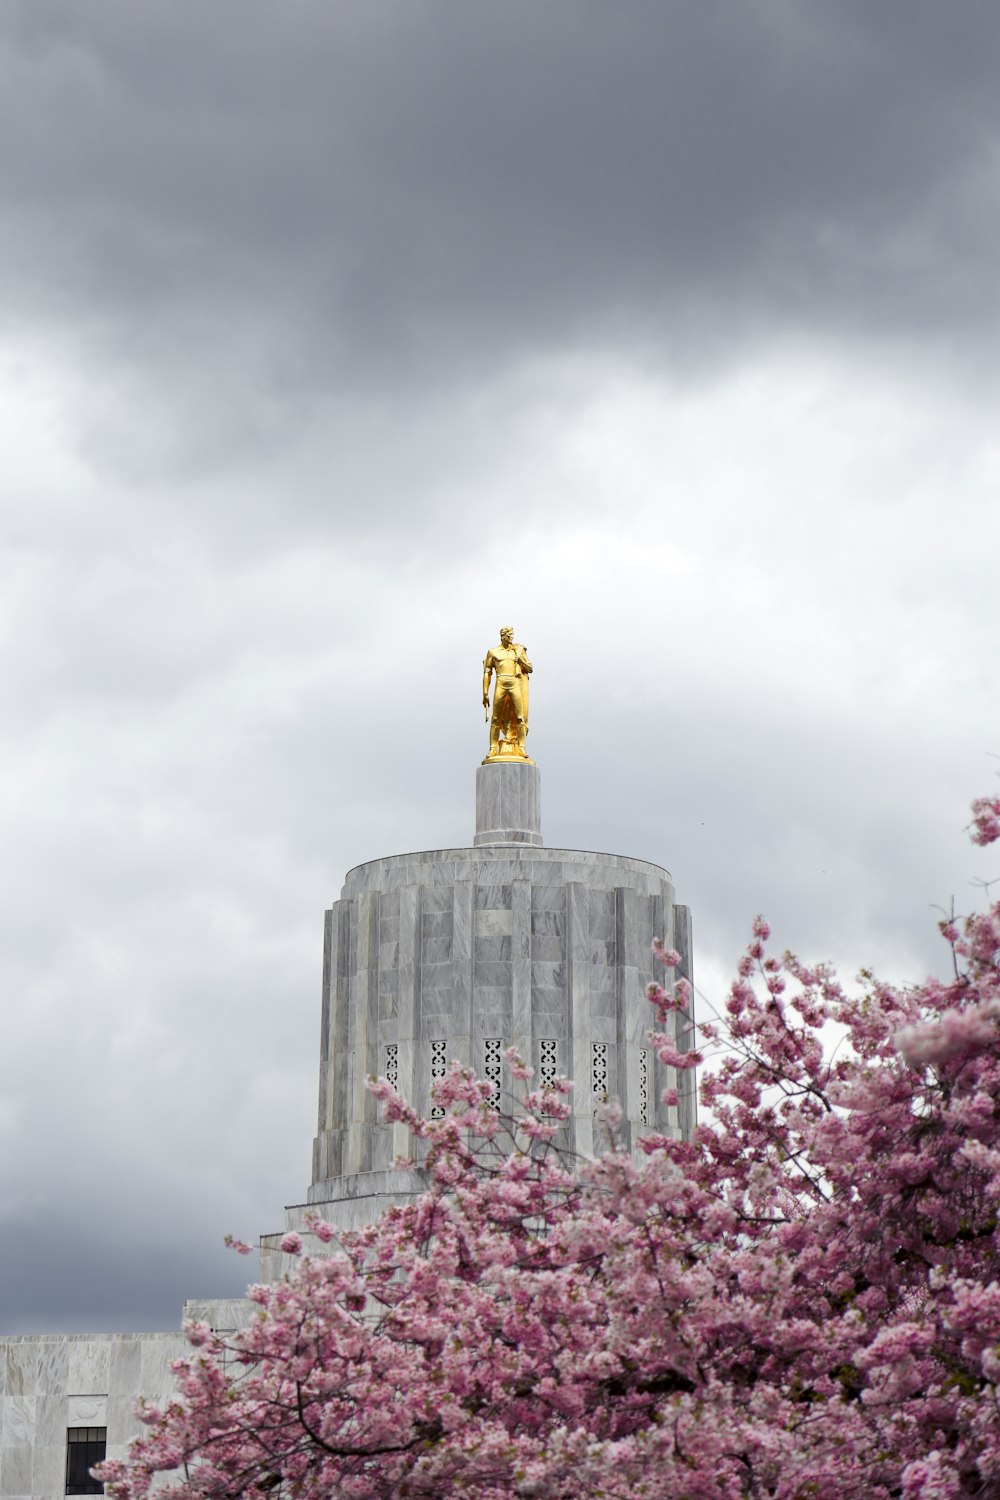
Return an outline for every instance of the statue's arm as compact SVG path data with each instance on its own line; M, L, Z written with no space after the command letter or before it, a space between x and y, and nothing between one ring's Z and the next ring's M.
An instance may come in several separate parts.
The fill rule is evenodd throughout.
M493 670L494 664L493 653L491 649L487 654L484 663L483 688L483 704L484 708L489 706L489 692L491 675Z
M518 646L518 661L521 668L524 673L530 675L533 670L532 664L527 657L524 646Z

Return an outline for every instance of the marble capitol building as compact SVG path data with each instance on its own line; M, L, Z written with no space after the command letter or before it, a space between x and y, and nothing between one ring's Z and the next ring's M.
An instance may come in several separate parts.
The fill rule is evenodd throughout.
M285 1209L285 1229L261 1239L259 1280L276 1280L289 1268L277 1247L286 1229L301 1229L310 1210L345 1230L371 1221L386 1205L422 1191L420 1171L392 1168L393 1159L411 1148L403 1127L384 1124L365 1082L372 1073L388 1077L422 1113L432 1113L431 1085L453 1058L470 1064L500 1092L504 1048L514 1044L543 1080L564 1073L575 1081L567 1142L585 1154L593 1149L594 1104L608 1094L620 1099L630 1142L647 1131L687 1135L695 1122L691 1074L676 1078L647 1047L652 1014L643 990L653 976L652 941L657 936L681 953L683 973L692 978L691 913L675 903L671 876L659 866L620 855L545 848L541 835L540 769L527 754L530 660L506 626L484 662L483 701L490 719L490 751L475 773L475 828L470 846L380 857L349 871L339 898L326 913L323 957L318 1120L306 1200ZM189 1350L179 1330L166 1332L0 1337L0 1497L50 1497L102 1492L86 1471L103 1456L122 1456L139 1429L133 1411L139 1395L161 1402L174 1388L169 1364ZM234 1330L253 1316L250 1302L191 1298L182 1311L221 1330ZM660 1094L671 1083L682 1087L679 1107L663 1106ZM686 1047L691 1020L675 1016L678 1047Z

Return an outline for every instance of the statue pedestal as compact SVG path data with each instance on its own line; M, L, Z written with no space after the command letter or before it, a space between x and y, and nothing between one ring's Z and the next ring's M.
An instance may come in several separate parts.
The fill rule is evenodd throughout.
M538 847L542 845L540 818L540 774L536 764L526 761L498 759L476 768L476 826L474 845L499 844L525 844Z

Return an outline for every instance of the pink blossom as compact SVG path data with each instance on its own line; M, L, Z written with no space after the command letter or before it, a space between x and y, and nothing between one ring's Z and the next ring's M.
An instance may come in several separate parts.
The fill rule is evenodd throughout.
M253 1252L254 1247L247 1243L230 1235L226 1235L224 1242L227 1247L233 1249L238 1253L242 1255L247 1255Z
M861 993L847 994L828 966L768 952L769 927L758 917L720 1020L703 1028L721 1052L699 1089L706 1110L690 1141L643 1133L633 1157L618 1104L598 1105L594 1124L614 1148L590 1161L573 1154L566 1081L532 1090L531 1071L513 1048L506 1057L519 1094L503 1117L489 1110L485 1081L457 1066L439 1083L445 1118L424 1121L385 1079L371 1083L387 1117L409 1126L428 1189L366 1229L341 1235L312 1217L306 1227L329 1252L302 1259L280 1284L249 1288L257 1318L223 1343L204 1323L190 1323L191 1358L176 1362L177 1400L142 1414L147 1430L127 1459L101 1466L108 1495L145 1500L168 1479L176 1500L252 1499L434 1500L475 1494L486 1500L637 1500L676 1495L696 1500L887 1500L977 1500L1000 1494L1000 918L996 907L945 927L950 977L897 988L863 974ZM678 984L648 991L663 1028L648 1039L661 1062L689 1073L701 1058L677 1045ZM973 806L977 842L1000 837L1000 798ZM298 1257L303 1239L292 1232L280 1244Z
M680 966L682 960L680 955L676 949L665 947L661 939L654 938L652 944L652 950L655 957L666 968L676 968Z
M974 799L972 806L974 832L972 836L974 842L980 845L985 845L1000 839L1000 798L983 798Z
M980 1050L984 1046L995 1045L999 1037L1000 999L994 1000L962 1010L948 1011L937 1020L905 1028L897 1034L897 1044L902 1055L912 1066L917 1066L943 1062L964 1052Z

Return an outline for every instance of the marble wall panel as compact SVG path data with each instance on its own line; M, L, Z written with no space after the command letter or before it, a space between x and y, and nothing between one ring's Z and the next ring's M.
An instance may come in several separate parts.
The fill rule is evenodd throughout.
M564 912L566 908L566 885L562 882L554 884L540 884L536 878L532 880L532 912Z
M616 1047L609 1050L609 1092L620 1099L626 1115L632 1115L634 1102L628 1093L629 1078L626 1069L622 1069L620 1076L613 1066L619 1052L624 1052L632 1040L637 1008L641 998L637 961L641 907L648 904L648 898L632 887L620 886L615 890L617 959L616 970L617 990Z
M505 1038L505 1045L511 1045L512 1028L511 1023L511 991L509 986L490 986L477 989L474 1022L475 1033L480 1036L499 1036Z
M587 893L589 897L589 930L591 938L597 941L614 942L616 938L616 914L614 892L591 890ZM613 953L609 961L614 962Z
M487 961L483 960L476 963L475 976L477 990L484 988L494 988L509 991L512 978L512 960Z
M112 1444L125 1444L143 1427L136 1419L134 1412L136 1397L132 1396L113 1394L109 1397L107 1425L109 1450Z
M335 912L331 910L325 913L321 995L321 1021L318 1113L317 1135L330 1127L335 1108L331 1097L333 1082L331 1061L333 1038L334 983L331 976L333 957L332 932Z
M153 1396L173 1390L175 1381L170 1367L172 1361L180 1356L176 1337L148 1336L141 1340L140 1369L140 1393Z
M0 1461L0 1495L7 1497L24 1497L29 1500L32 1492L32 1448L28 1445L4 1447Z
M565 996L561 993L557 999L553 997L546 1003L537 1004L533 1016L533 1027L539 1037L567 1039L569 1034L569 1024L566 1012Z
M57 1443L41 1445L36 1442L32 1455L32 1465L31 1492L33 1496L40 1497L60 1496L65 1494L66 1474L66 1456L65 1433Z
M682 905L673 907L674 927L672 941L681 958L681 969L689 978L693 978L692 928L690 908Z
M377 1075L381 1077L385 1076L388 1062L386 1047L391 1044L397 1048L396 1063L398 1069L398 1044L396 1040L397 1030L395 1019L388 1019L379 1023L379 1042Z
M617 1005L618 983L615 968L595 967L590 970L590 987L591 1004L595 1009L595 1013L605 1014L613 1014Z
M590 1015L612 1023L617 1027L617 1019L618 1003L616 994L592 990L590 998Z
M608 1050L607 1071L607 1094L609 1098L618 1099L622 1104L624 1110L627 1105L627 1077L626 1068L620 1065L622 1058L622 1048L609 1046Z
M565 910L551 911L533 908L531 912L530 929L533 935L563 935L565 931Z
M415 1094L415 1067L414 1038L420 1026L420 932L422 891L414 885L407 885L399 891L399 921L400 925L398 990L399 1008L396 1024L398 1048L398 1088L407 1099L412 1100ZM405 1154L409 1149L409 1132L400 1124L393 1127L394 1154Z
M334 975L330 1006L328 1078L329 1100L327 1113L322 1118L321 1130L341 1125L347 1113L350 1079L350 1050L348 1041L350 993L351 918L349 904L340 902L332 914L331 934L332 946L331 970Z
M37 1358L37 1390L41 1393L52 1392L65 1393L68 1375L68 1347L66 1341L61 1339L53 1339L41 1343Z
M475 1043L481 1052L483 1040L495 1038L500 1040L503 1044L503 1049L510 1045L509 1039L510 1029L509 1016L496 1013L478 1012L475 1019Z
M450 1004L436 1014L431 1013L425 1016L425 1023L426 1037L421 1039L421 1045L424 1041L439 1040L449 1040L449 1026L451 1014Z
M445 935L431 935L425 927L422 937L421 953L422 957L422 966L425 970L432 965L449 965L452 957L452 940L450 931Z
M474 945L474 959L477 965L482 962L503 962L509 964L512 954L512 944L510 936L503 937L476 937Z
M421 934L421 966L425 970L434 965L449 966L453 955L450 914L448 920L449 928L447 932L433 932L424 927Z
M430 923L432 918L446 916L450 919L452 908L452 886L450 881L446 886L435 888L431 886L425 888L422 904L422 912L425 924Z
M477 939L510 937L512 929L512 912L508 909L485 909L475 908L475 935Z
M444 1023L446 1035L451 1016L452 1000L452 992L449 968L442 966L443 973L430 975L431 981L422 992L422 1036L439 1035L440 1027ZM428 978L425 972L421 978Z
M67 1398L64 1392L56 1394L51 1393L41 1394L35 1398L35 1422L34 1441L35 1445L62 1445L65 1441L65 1432L68 1425L67 1416Z
M141 1341L137 1338L121 1338L114 1341L110 1352L109 1390L125 1394L138 1395L140 1388Z
M492 830L497 830L501 827L500 786L498 778L488 778L477 769L476 788L476 833Z
M635 954L635 961L643 978L644 985L652 978L654 963L652 952L652 942L654 934L654 897L647 897L637 900L636 921L637 940ZM658 907L663 903L655 902ZM659 930L655 934L659 936Z
M482 859L475 867L475 910L489 910L495 907L510 906L513 894L510 881L514 879L514 866L509 859Z
M530 885L525 881L514 881L512 895L512 950L511 973L512 1043L520 1049L525 1056L530 1056L531 1024L531 985L530 934L531 898Z
M367 892L351 905L351 960L350 999L348 1009L348 1044L350 1069L344 1140L345 1160L349 1170L363 1170L366 1164L363 1157L364 1137L361 1127L369 1118L369 1097L366 1085L367 1076L376 1070L376 1062L372 1054L377 1044L377 945L379 893Z
M533 960L563 961L565 955L565 938L562 934L550 933L533 934L531 951Z
M70 1395L106 1394L109 1388L110 1356L108 1341L74 1340L69 1345L69 1358L67 1388Z
M420 970L421 1004L423 1012L435 1003L435 997L450 994L452 986L453 974L451 962L425 960L421 963Z
M453 908L452 983L453 1006L451 1026L451 1033L456 1040L458 1049L456 1055L464 1061L470 1056L474 999L474 888L469 881L455 886Z
M542 961L532 957L530 968L532 991L555 990L564 996L567 985L567 970L565 962Z
M395 1024L399 1008L399 999L396 986L394 983L389 989L383 991L380 986L379 1003L379 1036L382 1037L383 1026L388 1026L390 1033L394 1036L396 1029Z
M33 1342L12 1343L7 1346L4 1388L6 1396L34 1395L37 1389L38 1369L38 1352Z
M521 878L530 882L532 886L563 886L566 882L566 868L563 862L552 857L552 851L544 851L538 855L525 851L527 857L522 858L522 869Z
M481 879L475 888L475 908L477 912L497 912L512 909L512 887L509 883L491 882ZM505 930L509 933L510 929L509 924Z
M371 1155L372 1170L388 1170L391 1166L395 1155L392 1126L388 1124L378 1124L373 1127L373 1139Z
M2 1442L4 1447L20 1445L34 1442L36 1395L6 1395L3 1404Z
M669 908L666 917L664 911L665 895L662 885L660 889L650 894L649 901L649 909L653 930L656 936L665 941L669 935Z

